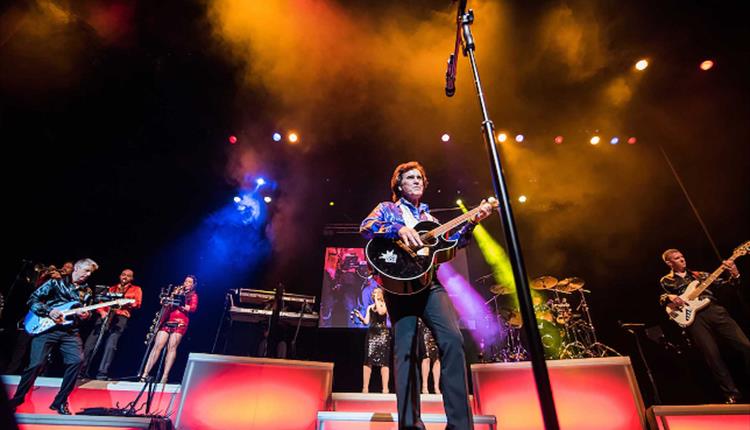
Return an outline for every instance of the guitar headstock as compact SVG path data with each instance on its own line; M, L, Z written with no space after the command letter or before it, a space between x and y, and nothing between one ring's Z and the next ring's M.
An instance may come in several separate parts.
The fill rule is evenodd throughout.
M133 303L135 302L135 299L129 298L120 298L122 299L117 299L115 305L121 306Z
M499 203L497 199L494 197L489 197L487 200L487 201L493 208L494 209L498 207L499 207Z
M749 253L750 253L750 241L747 241L742 244L733 250L733 257L737 257L745 255Z

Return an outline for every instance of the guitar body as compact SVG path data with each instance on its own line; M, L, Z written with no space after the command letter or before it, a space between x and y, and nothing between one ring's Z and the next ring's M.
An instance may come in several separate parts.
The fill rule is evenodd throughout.
M665 309L670 318L683 328L689 326L694 322L697 312L707 306L710 302L708 298L702 299L698 298L690 300L690 294L694 292L700 283L698 280L693 280L688 286L683 294L679 296L685 303L685 305L678 309L671 309L667 306Z
M411 252L400 245L398 240L379 238L371 239L366 246L365 254L370 266L380 274L382 279L382 287L389 292L402 295L412 295L424 290L431 283L433 274L432 269L434 265L448 261L455 256L457 240L448 240L442 234L425 243L425 247ZM440 226L437 222L430 221L421 221L413 228L421 234L428 232Z
M24 328L26 332L32 335L36 335L44 332L58 325L69 325L73 323L73 320L66 319L65 318L61 324L57 324L55 321L48 317L42 317L36 314L32 311L29 311L24 319ZM53 308L64 312L80 306L80 302L76 301L72 301Z

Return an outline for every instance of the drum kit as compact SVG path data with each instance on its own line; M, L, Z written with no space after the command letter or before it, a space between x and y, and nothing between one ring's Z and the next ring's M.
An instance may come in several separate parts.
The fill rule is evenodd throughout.
M610 347L598 341L586 297L590 291L583 288L586 281L577 277L570 277L560 280L551 276L541 276L531 280L532 301L546 359L563 359L601 357L620 354ZM489 354L483 354L486 360L506 362L528 360L528 353L522 342L521 336L523 323L515 295L515 290L505 285L493 285L488 288L495 295L486 304L494 302L495 312L493 318L497 318L499 325L508 335L490 347Z

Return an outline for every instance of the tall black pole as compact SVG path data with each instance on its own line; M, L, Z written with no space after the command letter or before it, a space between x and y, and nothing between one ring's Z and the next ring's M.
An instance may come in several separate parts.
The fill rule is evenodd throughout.
M490 166L495 193L500 199L499 213L509 249L509 255L515 280L524 328L529 338L529 351L545 428L547 430L560 430L542 345L534 311L519 239L511 207L510 200L496 143L494 125L488 114L475 57L475 44L471 31L474 15L472 10L465 12L465 0L459 3L458 22L463 36L464 52L470 60L483 119L482 124L483 135L490 160Z

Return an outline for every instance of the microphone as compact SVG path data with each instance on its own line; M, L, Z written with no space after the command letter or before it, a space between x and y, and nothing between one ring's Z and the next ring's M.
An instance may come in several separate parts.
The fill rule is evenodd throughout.
M618 319L618 323L621 328L626 329L642 328L646 326L645 325L644 323L624 323Z
M451 54L447 62L446 81L445 93L447 97L452 97L455 93L455 80L456 76L455 71L455 65L456 61L455 58L455 54Z

